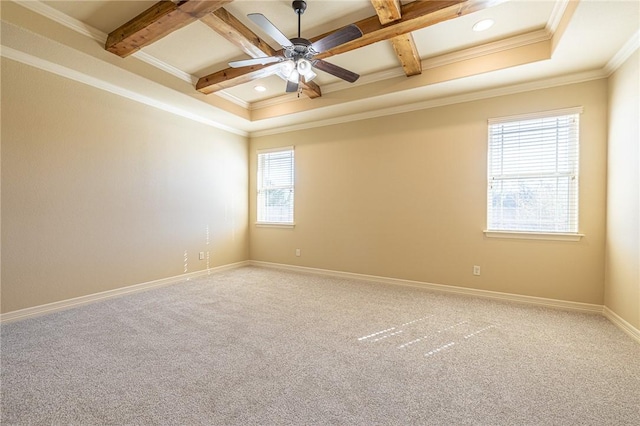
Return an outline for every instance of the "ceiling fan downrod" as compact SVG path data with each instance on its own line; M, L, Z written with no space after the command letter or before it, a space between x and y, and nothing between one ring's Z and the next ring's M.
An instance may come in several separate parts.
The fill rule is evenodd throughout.
M295 0L292 2L292 6L294 10L294 11L298 16L298 38L301 38L301 15L305 12L307 5L306 6L306 1L302 0Z

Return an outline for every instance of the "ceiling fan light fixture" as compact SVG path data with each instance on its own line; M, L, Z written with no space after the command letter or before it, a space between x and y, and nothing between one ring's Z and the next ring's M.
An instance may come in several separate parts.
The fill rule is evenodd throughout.
M282 62L280 67L281 67L282 72L288 76L296 67L295 62L292 60L288 60L283 62Z
M288 80L289 81L293 83L298 83L300 74L299 73L295 68L289 75L287 78Z
M299 59L296 68L297 71L306 78L312 74L315 74L311 68L311 62L305 59Z
M287 60L280 63L279 69L277 73L280 77L286 80L288 79L291 73L295 68L295 62L291 60Z
M493 26L494 22L492 19L486 19L479 21L473 25L472 30L478 32L484 31L486 30Z
M316 73L311 70L305 75L304 74L305 82L309 82L313 80L317 75Z

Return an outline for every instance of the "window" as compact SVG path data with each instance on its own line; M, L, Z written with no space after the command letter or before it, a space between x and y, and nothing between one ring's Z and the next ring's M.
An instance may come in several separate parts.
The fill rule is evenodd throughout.
M487 224L488 231L501 231L578 234L578 171L579 149L579 115L581 107L564 110L516 117L489 120Z
M293 213L294 209L294 151L293 147L272 149L258 151L257 178L257 223L264 224L294 225Z

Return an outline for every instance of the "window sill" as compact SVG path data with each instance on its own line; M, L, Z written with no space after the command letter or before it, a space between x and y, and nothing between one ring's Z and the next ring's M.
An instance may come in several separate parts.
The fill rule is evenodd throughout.
M279 228L284 228L291 229L295 227L295 223L284 223L264 222L257 222L255 223L256 227Z
M573 233L557 233L535 232L504 231L483 230L485 236L491 238L521 239L538 240L565 241L579 241L585 234Z

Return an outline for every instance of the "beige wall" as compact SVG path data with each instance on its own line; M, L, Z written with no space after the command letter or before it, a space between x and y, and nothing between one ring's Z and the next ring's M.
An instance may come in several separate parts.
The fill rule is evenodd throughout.
M184 273L184 251L188 253L187 272L206 269L206 261L197 260L198 251L210 251L210 267L251 259L597 304L604 303L607 81L600 80L321 128L253 138L248 151L245 138L208 127L3 58L2 67L2 313ZM483 234L486 218L486 138L488 118L583 105L581 120L581 199L580 231L587 235L581 242L487 239ZM296 228L256 228L255 223L255 149L293 144L296 148ZM608 287L609 306L633 324L639 306L631 304L631 316L614 301L627 299L627 293ZM472 276L472 265L482 266L482 276ZM620 79L627 65L611 80ZM295 257L295 248L302 249L302 257Z
M209 127L10 60L2 59L2 131L1 135L2 211L2 313L185 273L185 250L188 273L205 269L208 262L198 260L198 251L210 251L210 267L248 260L247 197L248 178L246 138Z
M637 329L640 329L640 153L639 145L640 135L640 54L637 50L610 78L609 89L609 128L606 262L605 305Z
M606 79L583 83L320 128L252 138L250 148L250 257L254 260L311 267L597 304L603 304L605 219L607 86ZM482 232L486 223L487 118L571 107L584 106L581 118L581 146L580 231L586 235L580 242L486 239ZM256 149L295 144L296 160L295 229L255 227ZM481 265L482 276L472 276L472 265ZM301 257L295 257L295 248L301 248Z

